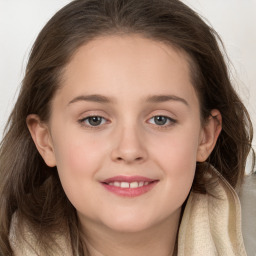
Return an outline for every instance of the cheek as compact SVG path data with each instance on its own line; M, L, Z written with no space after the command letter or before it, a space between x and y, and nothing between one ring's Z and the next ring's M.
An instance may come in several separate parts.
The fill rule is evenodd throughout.
M100 140L93 139L93 136L86 136L86 138L83 134L73 133L67 133L67 136L62 136L57 139L54 144L55 154L58 172L63 188L67 196L74 206L79 208L79 204L80 205L84 203L78 200L82 199L81 194L86 195L90 195L91 191L93 191L92 185L95 180L95 173L100 169L105 157L104 152L106 152L104 145Z
M176 198L181 201L185 199L190 190L194 177L196 166L196 159L198 146L199 136L199 127L188 126L190 127L183 127L172 132L170 132L168 136L158 137L158 141L154 140L151 146L151 155L154 156L154 160L163 172L163 175L167 178L165 179L167 188L173 195L175 194Z
M151 150L155 152L151 155L155 155L160 165L161 162L164 167L165 165L164 169L169 168L174 172L182 173L183 171L186 172L192 169L194 170L196 163L196 159L199 142L199 129L190 125L188 128L184 127L174 130L167 135L162 135L152 140Z
M86 136L82 133L75 133L67 132L66 136L63 136L58 140L54 143L55 154L56 158L57 165L61 171L75 175L83 175L88 174L95 171L94 169L101 163L100 158L103 158L105 150L104 147L104 143L101 143L101 140L96 139L92 136Z

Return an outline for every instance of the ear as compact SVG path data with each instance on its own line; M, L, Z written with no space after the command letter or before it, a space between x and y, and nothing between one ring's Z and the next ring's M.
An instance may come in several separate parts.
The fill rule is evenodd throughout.
M50 133L48 127L45 123L41 122L40 118L36 115L32 114L27 116L26 122L31 135L34 142L37 148L37 149L47 165L50 167L52 167L56 166L56 163L54 151Z
M209 156L213 150L216 144L216 142L221 131L222 127L222 117L219 111L215 109L213 110L212 110L208 120L202 129L197 154L197 162L204 162Z

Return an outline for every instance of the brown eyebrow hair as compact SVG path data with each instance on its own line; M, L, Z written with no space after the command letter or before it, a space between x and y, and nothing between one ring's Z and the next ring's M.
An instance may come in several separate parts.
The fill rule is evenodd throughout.
M102 95L97 94L93 94L91 95L82 95L78 96L71 100L68 104L69 105L73 103L81 101L85 101L101 103L110 103L114 101L113 99Z
M184 99L180 97L173 95L155 95L147 97L146 101L148 102L155 103L159 103L169 101L177 101L183 103L187 106L189 106L188 102Z
M82 95L78 96L71 100L68 104L69 105L73 103L81 101L85 101L101 103L109 103L114 102L116 101L112 98L107 97L99 94L94 94L90 95ZM154 95L146 98L146 102L153 103L159 103L169 101L177 101L183 103L187 106L189 106L188 102L184 99L180 97L173 95Z

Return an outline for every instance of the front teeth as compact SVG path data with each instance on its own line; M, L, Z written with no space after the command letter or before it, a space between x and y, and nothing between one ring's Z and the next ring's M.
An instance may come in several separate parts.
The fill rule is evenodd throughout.
M129 188L129 186L130 184L126 182L121 182L120 185L121 188Z
M148 182L142 182L144 181L136 182L130 182L132 183L126 182L122 182L114 181L116 182L112 182L107 185L118 187L125 188L136 188L148 185L150 183Z
M130 188L135 188L139 187L139 183L137 182L133 182L131 183L130 184Z

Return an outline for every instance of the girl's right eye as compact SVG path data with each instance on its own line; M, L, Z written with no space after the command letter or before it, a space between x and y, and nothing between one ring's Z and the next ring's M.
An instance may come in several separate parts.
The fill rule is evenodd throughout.
M106 119L100 116L91 116L84 118L78 121L82 124L86 126L93 127L97 127L102 125L106 123L107 121Z

